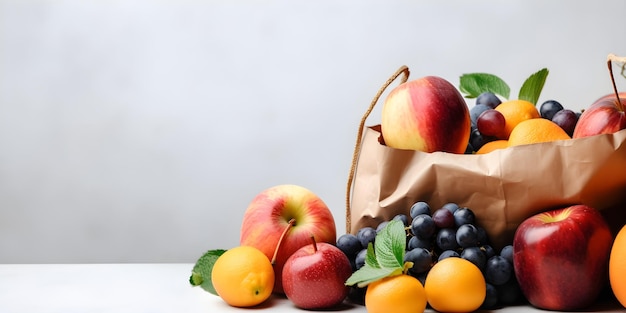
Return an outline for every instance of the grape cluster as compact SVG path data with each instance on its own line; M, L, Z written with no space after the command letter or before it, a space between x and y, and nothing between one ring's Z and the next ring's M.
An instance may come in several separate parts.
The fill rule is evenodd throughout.
M476 265L484 275L487 285L487 293L483 308L488 309L516 303L520 300L522 295L516 280L513 268L512 251L512 245L505 246L499 253L491 246L486 231L477 222L474 212L469 208L460 206L455 203L448 203L433 211L427 202L420 201L412 205L409 212L409 216L402 214L394 215L393 220L402 220L407 230L407 236L405 262L413 262L413 267L408 270L408 274L414 276L424 284L428 272L436 262L449 257L458 257L466 259ZM376 235L389 221L383 221L376 228L368 226L358 230L356 234L342 234L337 241L337 247L343 251L351 261L354 272L364 265L368 243L375 243ZM364 288L353 287L351 299L358 303L364 293Z

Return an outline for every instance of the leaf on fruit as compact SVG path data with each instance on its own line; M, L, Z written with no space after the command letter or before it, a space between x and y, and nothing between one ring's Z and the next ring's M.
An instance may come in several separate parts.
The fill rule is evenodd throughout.
M210 250L208 251L198 259L192 270L192 273L189 279L190 284L195 287L195 286L199 286L206 291L215 295L218 295L212 284L211 276L212 270L216 260L227 250L219 249L215 250Z
M384 278L389 276L398 275L402 273L402 268L376 268L368 266L363 266L358 270L351 275L346 282L345 285L351 286L356 284L358 287L362 288L373 282Z
M406 234L403 223L399 221L393 221L393 223L390 222L386 227L384 227L376 238L374 245L376 258L381 267L393 268L398 267L403 267L406 242Z
M518 99L528 101L536 105L543 88L549 72L547 68L543 68L526 79L519 91Z
M376 258L375 251L372 243L371 242L368 244L367 251L365 260L365 264L369 265L370 267L379 268L380 268L380 264L378 262Z
M402 274L405 269L404 264L404 260L406 241L406 233L403 222L396 220L392 220L377 234L374 245L368 244L367 253L365 260L365 265L351 275L345 283L347 285L356 285L360 287L364 287L370 283L389 276Z
M508 99L510 94L510 87L500 78L492 74L482 73L471 73L467 74L463 74L460 78L460 91L464 93L466 98L477 98L481 93L488 92L496 94Z

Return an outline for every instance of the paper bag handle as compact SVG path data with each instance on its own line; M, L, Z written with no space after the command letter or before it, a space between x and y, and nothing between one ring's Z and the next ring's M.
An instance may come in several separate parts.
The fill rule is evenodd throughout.
M351 225L350 217L351 215L351 199L352 187L356 170L357 161L359 156L365 124L367 119L382 95L389 85L397 79L400 75L404 74L399 83L405 83L409 79L410 72L407 66L403 65L383 84L373 99L365 113L362 117L359 125L356 142L354 149L350 171L348 178L346 193L346 228L349 233Z

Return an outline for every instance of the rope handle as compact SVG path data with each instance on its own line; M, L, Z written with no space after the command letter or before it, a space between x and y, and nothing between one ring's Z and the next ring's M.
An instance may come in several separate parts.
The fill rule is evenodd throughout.
M346 228L349 233L351 225L350 217L351 215L351 199L352 189L357 162L361 148L362 142L362 138L366 121L372 111L382 95L389 85L395 81L400 75L404 74L399 84L405 83L409 79L410 72L407 66L403 65L383 84L373 99L365 113L362 117L358 129L356 143L354 149L350 170L347 183L346 194Z

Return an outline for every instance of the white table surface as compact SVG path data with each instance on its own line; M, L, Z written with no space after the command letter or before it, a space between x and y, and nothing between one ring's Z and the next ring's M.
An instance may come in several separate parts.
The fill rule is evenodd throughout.
M67 313L78 312L84 313L99 312L131 312L135 313L146 312L154 313L165 312L242 312L246 311L297 312L307 312L295 308L288 300L276 296L254 310L234 308L227 305L218 297L206 292L199 287L191 287L188 280L193 264L0 264L0 312L5 313L26 312L30 313L59 312ZM623 312L620 306L612 302L600 304L596 309L603 312ZM344 312L367 312L363 306L348 303L337 310ZM498 310L498 312L518 312L539 311L527 306L516 306Z

